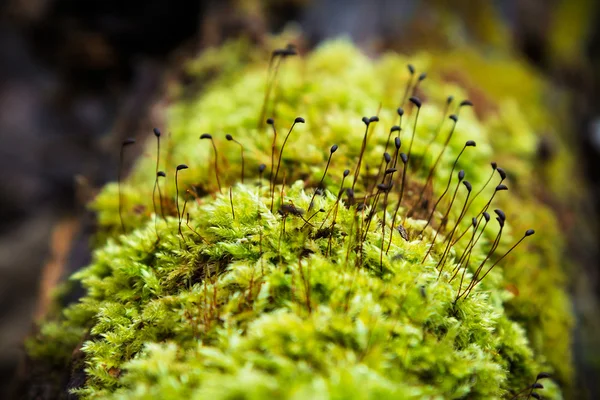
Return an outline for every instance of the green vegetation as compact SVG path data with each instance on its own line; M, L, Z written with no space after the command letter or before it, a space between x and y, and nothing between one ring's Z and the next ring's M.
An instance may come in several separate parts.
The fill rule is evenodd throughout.
M390 127L400 122L396 110L406 84L408 59L392 54L371 61L345 40L327 43L305 58L288 58L282 63L274 93L278 151L295 117L304 117L307 124L296 124L282 155L282 167L273 197L269 189L273 134L269 126L258 128L265 85L266 58L237 42L209 52L189 66L204 88L192 96L178 89L172 94L179 98L170 108L160 167L168 176L160 181L166 220L154 215L152 192L155 179L156 143L151 140L130 177L122 185L123 213L127 234L121 234L118 184L108 184L93 204L100 224L93 264L72 276L86 288L86 296L43 324L38 335L27 344L30 356L65 366L79 344L85 356L86 385L75 391L85 398L133 399L138 398L324 398L508 398L532 383L539 372L548 370L564 389L571 377L570 334L571 319L561 264L562 241L554 213L536 197L539 187L535 166L536 138L527 117L511 98L485 99L494 108L482 114L463 106L451 141L434 176L435 196L428 187L424 194L431 208L447 182L453 163L468 139L478 146L466 148L452 177L451 191L456 187L456 172L463 169L476 194L492 174L491 160L507 170L509 192L499 192L489 210L502 207L508 220L493 262L531 227L538 232L502 261L470 294L456 301L461 280L452 278L470 234L452 248L442 274L436 267L444 248L445 235L438 235L436 247L422 263L451 195L441 202L431 225L420 238L427 214L414 202L452 124L443 113L447 95L456 97L451 109L471 94L435 72L434 56L423 54L410 58L419 71L432 71L417 93L423 99L406 179L406 193L395 223L408 231L408 241L390 227L401 184L402 164L399 160L386 207L383 193L371 223L364 223L372 208L358 209L380 168ZM351 186L365 131L361 116L379 115L379 122L371 124L353 205L345 193L337 203L344 169L351 170L344 187ZM492 220L471 255L463 290L486 255L499 229ZM463 232L489 199L500 178L495 174L490 185L473 201L457 232ZM408 152L417 110L406 103L402 121L401 152ZM334 143L339 145L323 184L327 189L310 204ZM215 139L223 194L218 194L212 144L198 136L209 131ZM454 225L467 194L461 184L445 233ZM179 172L179 208L187 207L180 220L175 202L175 165L183 163L191 168ZM229 133L245 147L245 185L240 184L240 147L224 138ZM562 398L560 388L551 380L544 380L543 398ZM259 180L258 164L266 164L265 179ZM443 120L439 138L424 152ZM207 82L221 64L228 67ZM414 219L405 216L413 206L417 209ZM395 158L393 143L386 150Z

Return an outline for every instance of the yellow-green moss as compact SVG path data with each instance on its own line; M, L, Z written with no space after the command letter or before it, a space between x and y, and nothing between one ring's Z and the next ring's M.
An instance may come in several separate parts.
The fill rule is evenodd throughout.
M469 108L462 108L456 132L436 174L435 192L440 193L454 159L469 139L477 141L477 148L468 148L458 165L477 192L492 172L491 160L508 170L510 191L499 194L492 206L504 209L508 220L497 255L508 249L530 227L538 233L503 261L469 296L454 305L459 282L449 274L466 243L460 243L439 279L436 266L441 250L437 249L422 263L435 230L428 228L421 239L416 234L426 221L405 218L406 208L401 208L400 221L412 236L407 242L395 231L389 254L381 254L383 209L377 213L362 246L357 246L357 219L365 215L341 201L332 238L318 234L320 226L329 227L334 213L318 213L308 225L299 217L277 214L281 202L308 210L313 190L322 175L331 144L339 144L327 176L325 196L317 196L312 211L334 209L343 169L354 170L364 132L361 116L379 115L380 120L371 131L361 175L377 173L390 127L398 122L396 108L404 90L407 58L389 54L373 62L344 40L325 44L305 58L287 59L280 72L275 118L281 139L297 115L306 118L306 124L296 126L283 155L282 174L293 185L277 186L273 214L267 179L259 188L257 167L260 162L270 166L272 131L257 128L265 84L266 62L255 62L259 53L235 44L209 53L194 64L195 72L204 78L215 68L215 58L228 69L205 86L200 95L176 102L170 107L160 169L167 171L167 180L161 181L168 218L154 220L152 201L155 167L155 143L149 140L148 149L123 187L124 217L128 233L120 235L117 184L108 185L94 202L104 243L95 250L93 263L72 278L81 281L88 292L79 303L68 308L60 318L43 326L38 338L29 342L30 355L64 361L85 336L87 384L76 392L87 398L483 398L506 398L534 381L536 373L548 369L563 386L571 379L570 318L561 263L562 241L554 214L536 198L537 176L534 172L536 141L526 115L508 95L479 117ZM417 127L411 163L424 167L410 170L409 188L423 182L432 159L443 147L436 141L422 163L423 152L441 120L445 97L466 98L468 92L434 74L422 84L424 102ZM181 238L174 206L174 167L182 162L191 168L180 172L180 207L190 186L212 194L188 200L189 228L184 218ZM198 136L210 131L217 143L225 195L216 194L212 147ZM483 260L498 230L491 224L471 256L471 270ZM224 139L229 133L246 147L246 185L239 184L240 164L239 147ZM494 183L474 202L460 231L465 229L493 192ZM402 126L402 152L408 148L415 112L406 113ZM432 55L422 54L409 58L420 70L436 70ZM546 398L562 398L558 387L549 379L543 392ZM387 209L385 238L389 238L391 215L398 196L394 193ZM232 214L228 190L231 185L235 219ZM447 122L439 137L446 137L450 126ZM364 192L362 180L355 189Z

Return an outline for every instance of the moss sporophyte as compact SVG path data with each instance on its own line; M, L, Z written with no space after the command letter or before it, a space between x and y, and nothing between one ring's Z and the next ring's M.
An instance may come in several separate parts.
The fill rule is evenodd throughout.
M541 396L557 399L570 376L569 328L571 323L558 252L561 240L553 213L531 194L537 182L531 170L536 141L525 116L499 99L492 114L477 114L477 102L468 101L469 92L443 79L427 54L408 58L390 54L371 61L346 41L332 41L301 57L293 45L273 52L270 62L242 61L246 47L233 44L208 52L191 66L200 77L212 57L238 65L209 82L199 96L175 101L168 111L168 136L157 129L130 176L105 187L92 204L100 223L92 264L72 276L86 288L85 296L58 315L49 317L28 345L30 356L67 366L73 350L80 347L85 359L85 384L73 391L83 398L133 399L138 398L359 398L521 398ZM542 390L535 378L542 371L552 371Z

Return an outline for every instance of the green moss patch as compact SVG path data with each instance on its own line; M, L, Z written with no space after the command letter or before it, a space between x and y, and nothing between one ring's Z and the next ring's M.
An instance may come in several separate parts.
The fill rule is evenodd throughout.
M155 177L155 142L148 140L148 151L122 186L123 214L127 234L121 232L117 184L108 185L93 203L101 226L92 264L72 277L84 285L87 295L41 328L39 335L28 343L30 355L65 364L78 344L85 355L86 384L75 391L84 398L230 398L330 398L508 398L534 381L539 371L551 371L563 385L570 377L569 331L571 324L560 257L562 242L554 214L535 197L535 136L516 108L501 107L487 117L479 117L468 107L462 108L456 130L425 195L430 207L445 187L454 161L469 139L478 144L465 150L451 178L454 191L457 171L463 169L476 194L493 172L489 162L496 161L509 172L509 191L498 194L489 210L502 207L508 218L498 250L486 265L490 265L531 227L538 232L499 264L468 296L457 299L464 270L463 291L489 250L499 228L492 220L471 254L468 269L456 268L471 232L451 249L442 273L437 266L448 233L458 217L467 193L461 185L445 230L437 238L437 246L425 257L451 196L442 201L431 225L419 237L428 209L407 217L436 157L453 123L442 116L447 95L466 99L467 92L439 77L425 80L417 94L423 99L406 180L406 194L393 230L391 225L403 174L399 160L386 207L383 193L368 225L364 223L372 212L372 197L361 210L362 197L371 191L385 150L395 157L393 143L387 146L390 127L400 122L396 109L407 79L406 59L394 54L372 61L344 41L329 42L305 58L291 58L281 65L274 112L278 133L277 152L295 117L302 116L307 124L297 124L286 145L274 196L268 188L273 133L258 122L264 94L266 63L241 61L259 58L242 46L225 46L194 63L198 76L211 66L208 56L236 64L206 86L200 96L174 102L170 109L160 166L168 175L160 181L166 218L154 215L152 194ZM342 171L351 170L344 187L350 187L365 132L362 116L378 115L379 123L372 123L353 202L341 193ZM494 175L491 184L473 201L456 233L463 232L489 199L500 177ZM401 124L402 153L411 146L416 110L407 105ZM211 143L198 137L206 131L215 137L223 194L218 194ZM321 179L333 144L339 145L324 181L325 190L310 202ZM191 168L179 172L179 207L187 210L179 219L175 199L175 165L183 163ZM544 398L561 398L561 391L552 380L544 380ZM245 149L245 184L240 183L241 162L240 147L224 138L230 133ZM429 67L430 59L425 53L410 60L421 70ZM513 127L504 115L518 116L524 122ZM258 164L266 164L265 179L259 180ZM408 234L408 241L396 229L400 224Z

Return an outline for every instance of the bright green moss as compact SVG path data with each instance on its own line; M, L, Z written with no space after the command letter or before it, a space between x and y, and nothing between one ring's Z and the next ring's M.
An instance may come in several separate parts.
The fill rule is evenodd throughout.
M536 176L532 171L536 141L523 114L510 102L502 103L490 116L480 119L469 109L463 107L455 134L436 174L435 189L438 194L466 140L476 140L477 148L467 148L459 164L477 193L492 172L488 162L497 161L508 169L510 192L499 194L493 206L505 209L508 220L497 254L502 254L530 227L539 232L503 261L468 297L455 302L460 279L449 280L465 243L458 244L440 277L436 266L444 237L439 235L436 250L421 264L435 231L429 228L422 239L415 236L426 221L406 218L406 207L401 208L399 222L412 236L407 242L395 231L389 253L381 253L383 209L374 217L362 246L357 245L358 221L364 214L335 201L344 168L354 169L365 130L360 117L378 113L380 121L370 133L361 176L377 173L390 126L398 122L395 108L404 90L407 59L391 54L373 62L345 41L329 42L304 59L288 59L280 72L276 118L279 135L278 148L294 117L303 116L308 123L296 126L285 148L281 176L294 184L276 188L274 213L270 211L271 197L266 179L259 188L257 164L270 166L272 131L257 128L265 77L265 62L243 62L244 47L231 45L209 54L226 65L229 60L236 65L205 87L200 96L177 102L169 109L169 132L160 161L168 180L161 181L168 218L155 223L151 199L155 172L154 141L123 187L124 217L129 233L120 235L117 185L108 185L94 202L102 232L92 265L73 276L87 288L87 295L66 310L58 322L49 322L29 345L31 355L64 360L84 338L87 384L76 392L87 398L324 398L504 398L533 382L538 371L551 370L563 385L570 380L569 332L571 321L560 262L561 238L554 215L536 199ZM425 167L409 171L407 197L424 180L433 158L441 149L441 138L423 161L423 152L441 121L444 100L451 93L459 100L468 96L462 89L441 80L423 82L424 102L417 127L411 163ZM314 187L319 181L333 143L339 144L325 182L328 189L304 218L323 208L307 225L301 217L278 215L279 205L289 203L308 211ZM194 186L199 193L212 193L188 200L189 228L184 215L180 237L174 201L174 165L185 163L191 168L180 173L179 189ZM212 132L219 148L224 194L216 194L211 145L197 139L202 132ZM492 223L473 252L466 280L483 259L498 230ZM227 132L245 145L247 185L238 184L240 171L239 147L223 139ZM474 203L458 232L462 232L491 195L498 177ZM402 151L408 151L415 112L406 113L402 126ZM383 247L387 247L393 210L398 199L395 192L390 195ZM544 398L561 398L560 389L548 379L543 390ZM200 77L215 65L206 55L194 65ZM428 54L410 58L421 69L433 68ZM318 228L329 228L334 215L338 215L331 239ZM228 191L231 185L235 219L232 214ZM440 138L446 136L451 123L444 124ZM356 186L357 193L365 192L362 179ZM462 204L465 195L462 188L456 202ZM180 208L187 195L180 190ZM434 219L439 222L446 201Z

